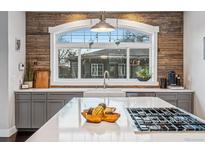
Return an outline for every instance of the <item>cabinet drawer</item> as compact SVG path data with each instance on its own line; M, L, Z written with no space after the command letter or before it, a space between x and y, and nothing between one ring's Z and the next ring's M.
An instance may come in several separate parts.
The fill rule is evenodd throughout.
M70 98L71 97L78 97L82 96L82 93L48 93L47 95L47 99L50 100L55 100L53 99L58 100L66 100Z
M15 96L17 100L27 100L31 99L31 93L16 93Z
M164 100L177 100L177 93L156 93L156 96Z
M31 102L36 104L37 103L41 103L46 104L46 100L31 100L33 101Z
M46 93L33 93L32 96L32 100L46 100Z
M128 97L154 97L157 95L153 92L127 92L126 95Z
M192 100L192 93L178 93L178 100Z

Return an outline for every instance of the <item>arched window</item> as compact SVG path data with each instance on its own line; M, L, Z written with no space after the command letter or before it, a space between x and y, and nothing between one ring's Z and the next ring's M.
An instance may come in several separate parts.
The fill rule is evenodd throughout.
M51 34L51 85L83 85L102 84L101 82L105 69L110 73L110 84L118 84L122 85L137 84L155 84L157 81L157 34L159 30L158 26L153 26L136 22L126 20L110 19L106 19L107 22L115 27L115 30L111 32L101 32L99 33L90 31L90 27L97 23L99 19L94 19L90 20L84 20L68 23L54 27L50 27L49 31Z

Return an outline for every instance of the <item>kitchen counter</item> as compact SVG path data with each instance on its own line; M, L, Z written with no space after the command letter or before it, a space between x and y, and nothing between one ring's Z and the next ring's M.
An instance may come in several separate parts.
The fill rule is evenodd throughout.
M27 142L46 141L83 141L205 141L205 132L157 132L152 132L146 133L140 132L134 133L133 128L128 118L128 116L125 110L125 107L175 107L162 99L155 97L114 97L112 98L74 98L66 105L54 116L44 125L35 133L27 140ZM81 112L85 109L91 107L96 106L100 103L105 103L109 106L113 106L117 108L117 112L121 113L121 116L116 123L112 123L102 122L98 124L87 123L85 119L81 116Z
M35 88L31 89L22 89L14 91L16 92L79 92L96 91L114 91L131 92L195 92L192 90L187 89L177 90L169 89L153 88L104 88L106 89L102 88L49 88L43 89L38 88Z

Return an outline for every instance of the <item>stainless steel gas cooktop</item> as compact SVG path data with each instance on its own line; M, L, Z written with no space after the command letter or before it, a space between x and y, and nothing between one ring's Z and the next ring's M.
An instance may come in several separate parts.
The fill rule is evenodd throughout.
M136 131L150 132L151 131L205 131L205 123L202 123L204 122L198 120L190 115L178 109L174 108L127 108L127 110L130 116L130 118L134 125L137 129Z

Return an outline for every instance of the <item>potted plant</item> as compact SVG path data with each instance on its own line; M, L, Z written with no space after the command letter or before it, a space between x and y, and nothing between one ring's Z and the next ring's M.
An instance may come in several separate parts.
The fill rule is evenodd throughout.
M147 68L143 68L145 69L142 69L137 72L136 73L137 79L140 81L147 81L151 78L151 74L149 73L149 69Z
M26 69L24 77L24 83L26 86L27 84L29 88L33 88L33 68L32 68L30 63L28 62L27 61L26 68Z

